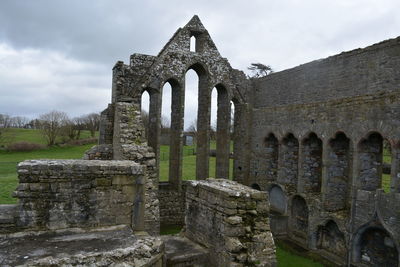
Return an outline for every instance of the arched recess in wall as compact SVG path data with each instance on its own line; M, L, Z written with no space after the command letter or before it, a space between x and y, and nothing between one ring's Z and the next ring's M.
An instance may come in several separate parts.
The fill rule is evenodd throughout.
M280 162L279 166L281 166L278 172L278 182L286 185L289 191L296 192L297 188L298 178L298 165L299 145L298 141L293 134L289 133L283 138L281 147L279 160Z
M307 204L304 198L298 195L297 195L292 198L291 213L291 217L290 219L293 232L294 235L301 238L305 239L307 238L308 228L308 219L309 213Z
M333 220L328 220L325 225L319 225L317 233L317 247L327 251L342 258L346 257L346 252L347 252L344 233L340 231L337 225Z
M184 98L184 93L181 86L177 80L173 79L168 79L164 85L162 91L162 100L161 133L161 144L165 145L160 157L160 179L165 180L168 178L162 175L168 175L169 182L179 187L182 176L183 142L182 138L184 110L183 104Z
M229 165L230 143L230 123L231 109L230 102L227 90L222 84L218 84L212 89L211 99L210 140L211 138L210 146L212 156L215 156L215 163L214 158L210 158L210 171L209 175L215 177L229 179Z
M328 149L327 171L326 175L327 179L325 188L324 199L324 206L327 211L335 211L344 209L349 206L349 195L351 183L350 175L352 155L350 149L350 139L342 132L338 132L335 137L329 140Z
M286 213L287 205L287 198L280 186L276 185L272 185L269 190L269 195L270 211L275 214L282 215Z
M304 139L302 143L302 151L301 174L301 181L300 183L301 191L307 193L321 193L322 175L322 142L315 133L310 133L307 138Z
M376 189L383 188L387 192L389 192L391 180L391 147L390 142L383 138L381 134L377 132L372 132L361 140L358 145L358 180L360 189L368 191L375 191Z
M186 88L185 91L185 128L190 132L195 132L196 146L196 152L194 158L184 157L184 169L183 171L184 179L207 179L209 172L209 141L210 131L209 127L210 123L210 112L209 108L211 99L208 81L208 77L206 69L201 64L197 63L188 68L185 79L185 87L192 85L193 88ZM191 77L192 84L187 82L189 74ZM191 161L195 158L195 169L194 167L194 162ZM190 172L194 169L197 171L194 173ZM198 81L196 86L192 83ZM192 78L197 76L197 80ZM197 87L197 91L193 87Z
M273 133L271 133L265 138L264 143L264 155L263 155L265 160L264 164L265 172L265 177L268 183L269 182L276 181L277 177L278 166L279 148L279 144L278 140Z
M380 225L374 226L365 226L360 229L355 236L353 243L353 263L359 263L366 264L369 266L398 266L399 262L399 252L394 240L388 232Z

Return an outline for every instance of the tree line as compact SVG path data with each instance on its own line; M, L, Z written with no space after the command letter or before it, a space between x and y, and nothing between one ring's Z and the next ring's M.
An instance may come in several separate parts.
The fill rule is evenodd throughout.
M5 137L5 132L10 128L15 128L38 129L46 140L48 145L50 146L55 144L57 138L61 138L65 142L69 140L76 140L80 139L82 131L86 130L90 132L91 137L94 138L96 133L99 129L100 119L100 113L92 113L76 117L70 118L67 113L54 110L41 115L35 119L31 119L21 116L11 116L7 114L0 114L0 140Z

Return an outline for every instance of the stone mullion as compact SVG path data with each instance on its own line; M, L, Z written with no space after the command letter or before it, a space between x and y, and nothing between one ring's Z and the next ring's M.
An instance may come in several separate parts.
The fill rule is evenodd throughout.
M149 119L148 144L148 145L152 147L155 153L156 157L157 164L157 168L158 170L159 162L160 149L159 144L160 137L161 109L161 101L160 93L158 92L151 92L150 95Z
M183 140L182 135L184 124L184 88L176 86L173 86L172 90L171 111L170 143L169 168L169 181L176 189L180 189L182 175L183 153Z
M329 156L329 155L333 150L333 148L329 145L329 141L324 141L322 145L322 166L321 185L321 189L322 201L325 208L329 207L328 202L329 192L330 188L328 187L330 176L329 171L333 163Z
M297 184L295 185L298 193L304 193L305 189L304 187L305 185L304 178L305 180L304 173L304 163L305 165L304 158L304 153L305 145L303 141L298 143L299 147L298 152L298 162L297 169L298 167L297 176Z
M209 152L210 120L211 93L211 88L209 88L208 81L203 77L199 77L198 109L197 122L197 145L196 156L196 180L203 180L209 177Z
M217 125L216 151L216 178L222 178L229 179L229 164L230 142L229 128L230 124L230 113L231 109L230 106L230 102L227 96L226 92L218 93Z

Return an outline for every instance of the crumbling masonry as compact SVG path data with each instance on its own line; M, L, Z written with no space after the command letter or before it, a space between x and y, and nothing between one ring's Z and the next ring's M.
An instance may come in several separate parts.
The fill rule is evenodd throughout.
M0 233L32 230L48 231L56 229L106 227L128 224L131 229L157 235L161 225L184 225L184 241L173 238L165 241L167 251L179 242L191 242L209 249L199 253L197 264L223 266L271 266L275 264L274 247L269 224L275 239L285 239L316 253L337 265L370 266L399 266L400 218L400 37L272 74L265 77L248 79L244 73L231 67L226 59L222 57L198 17L194 16L187 25L177 31L157 56L133 54L128 65L118 61L113 70L112 101L102 115L99 145L87 152L83 161L32 161L21 163L18 170L20 183L15 196L21 200L18 205L0 206ZM229 179L230 157L230 143L233 143L233 180L253 189L225 180L182 182L183 126L185 95L185 74L191 68L199 76L196 157L196 180L203 180L210 176ZM169 169L169 182L159 182L160 126L163 85L168 82L172 87ZM139 258L133 253L131 257L143 266L155 266L163 261L173 265L173 256L164 255L163 242L155 237L132 242L147 243L147 256ZM216 152L216 174L209 174L211 90L217 88L218 97ZM149 130L146 138L140 116L142 95L145 90L150 94ZM231 102L234 106L234 123L230 126ZM390 190L383 190L382 183L388 181ZM192 258L186 257L186 264L197 262ZM195 38L195 48L190 47L190 38ZM218 253L219 257L206 257L211 253Z

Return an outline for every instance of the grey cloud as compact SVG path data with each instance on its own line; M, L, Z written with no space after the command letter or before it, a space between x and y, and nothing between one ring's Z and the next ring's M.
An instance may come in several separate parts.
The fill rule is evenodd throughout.
M296 0L274 1L210 0L193 2L181 0L161 1L140 1L120 0L116 1L46 0L25 1L1 0L0 5L0 48L6 44L14 54L6 56L0 52L0 111L18 115L29 114L38 114L54 108L73 114L97 111L105 107L109 101L111 84L111 68L117 60L128 61L130 53L156 54L179 27L183 26L194 14L198 14L214 40L222 55L230 61L233 67L244 70L252 62L260 62L271 65L275 70L281 70L348 50L369 45L399 35L400 17L396 13L400 8L400 0L352 0L322 1L316 0L304 1ZM196 94L187 102L188 114L196 114Z

